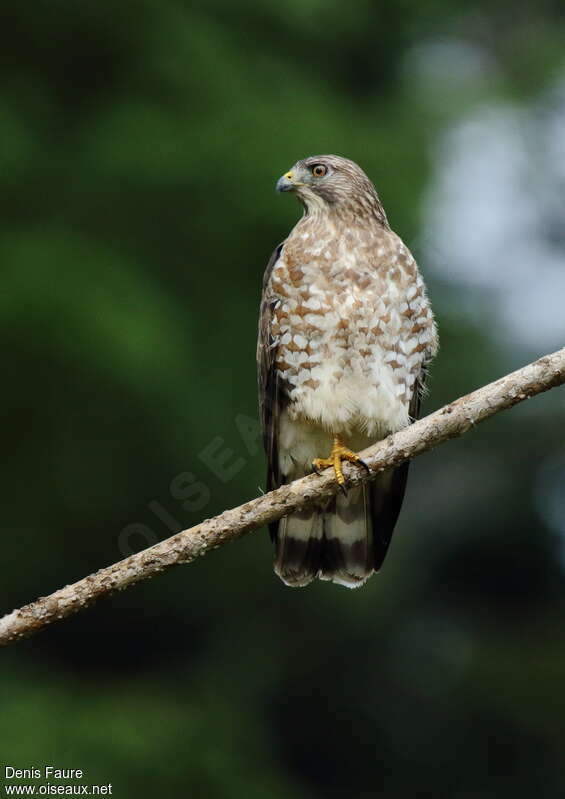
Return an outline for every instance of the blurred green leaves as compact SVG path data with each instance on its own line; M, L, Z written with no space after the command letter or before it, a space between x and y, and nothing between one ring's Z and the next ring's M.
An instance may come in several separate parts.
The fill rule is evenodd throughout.
M135 273L134 266L110 251L66 232L28 231L24 234L3 237L0 255L4 265L4 293L0 296L2 320L12 331L17 328L49 353L56 353L63 358L69 354L96 369L103 366L120 375L126 383L147 391L169 381L171 365L188 356L186 342L181 340L173 319L178 310L161 293L155 284Z

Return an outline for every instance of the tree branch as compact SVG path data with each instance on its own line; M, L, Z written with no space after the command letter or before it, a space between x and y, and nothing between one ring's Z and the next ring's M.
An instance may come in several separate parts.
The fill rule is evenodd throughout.
M309 505L334 493L337 487L331 470L326 470L321 476L310 475L179 533L159 543L12 612L0 619L0 645L5 645L27 636L58 620L84 609L98 599L134 584L176 564L189 563L211 550L280 518L292 511ZM422 453L447 440L461 435L483 420L530 397L565 383L565 347L445 406L437 411L369 448L362 453L363 460L376 472L399 464ZM346 474L351 484L358 484L372 478L364 470L345 465Z

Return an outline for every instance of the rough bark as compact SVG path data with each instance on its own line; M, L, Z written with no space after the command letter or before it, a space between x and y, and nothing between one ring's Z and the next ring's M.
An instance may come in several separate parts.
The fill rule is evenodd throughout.
M218 547L289 513L335 492L336 486L332 471L326 470L321 476L310 475L203 522L161 542L16 610L0 619L0 645L5 645L27 636L58 620L84 609L98 599L150 577L176 564L188 563ZM424 452L449 439L460 436L485 419L526 399L565 382L565 347L448 404L435 412L364 451L361 456L374 472L399 464ZM363 469L345 464L344 472L352 485L372 478Z

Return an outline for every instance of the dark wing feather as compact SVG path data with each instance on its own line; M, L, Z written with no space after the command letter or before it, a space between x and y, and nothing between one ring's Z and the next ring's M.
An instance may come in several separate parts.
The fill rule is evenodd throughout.
M399 466L393 469L386 470L368 485L370 514L373 526L373 538L374 564L375 572L379 570L386 556L403 501L409 471L410 461L406 461ZM415 421L419 418L421 399L424 390L426 371L423 367L414 385L414 391L410 402L409 411L411 421Z
M283 399L280 385L275 366L277 347L277 343L270 334L270 325L274 308L274 298L269 296L267 292L267 286L273 269L279 257L283 245L281 244L274 251L269 261L264 274L260 312L257 351L257 358L259 393L259 403L263 435L264 448L266 453L268 466L267 477L267 491L277 487L281 484L278 454L278 422ZM274 536L279 523L270 526L271 535Z

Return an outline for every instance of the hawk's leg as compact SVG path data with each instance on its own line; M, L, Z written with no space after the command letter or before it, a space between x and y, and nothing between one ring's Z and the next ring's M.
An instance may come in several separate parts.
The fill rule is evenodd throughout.
M313 470L318 473L323 469L333 467L337 483L343 488L345 481L342 469L342 461L348 461L361 466L370 472L370 470L366 463L354 452L347 448L342 441L339 435L334 436L332 451L328 458L316 458L312 463Z

